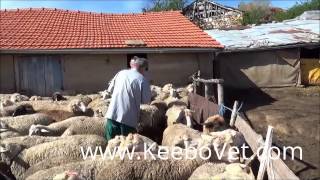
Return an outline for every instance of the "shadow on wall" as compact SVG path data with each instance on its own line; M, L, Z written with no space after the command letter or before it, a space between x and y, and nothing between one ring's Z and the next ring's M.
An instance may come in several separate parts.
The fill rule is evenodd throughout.
M260 106L267 105L275 101L274 99L260 89L262 87L278 87L295 86L301 82L299 82L300 62L300 52L298 48L292 49L270 50L248 52L243 52L223 53L218 55L215 67L216 76L223 78L225 81L225 104L232 108L234 100L238 100L244 103L243 110L248 110Z

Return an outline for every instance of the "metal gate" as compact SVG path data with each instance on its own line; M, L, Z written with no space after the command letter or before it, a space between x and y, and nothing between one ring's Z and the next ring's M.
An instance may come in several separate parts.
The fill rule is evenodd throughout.
M55 55L50 56L44 55L39 56L32 55L30 56L19 56L16 66L17 72L16 76L17 84L18 91L31 95L47 96L52 94L53 92L62 90L63 88L61 64L61 56Z

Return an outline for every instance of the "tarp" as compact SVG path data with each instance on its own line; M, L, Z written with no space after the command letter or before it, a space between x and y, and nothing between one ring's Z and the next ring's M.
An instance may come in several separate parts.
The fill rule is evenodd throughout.
M229 87L240 88L267 87L275 87L294 86L301 83L299 77L300 69L300 63L299 58L300 56L299 49L294 49L266 51L245 52L231 53L225 53L217 55L217 60L218 62L216 67L218 72L218 76L225 80L225 86Z
M206 30L205 32L214 39L218 41L225 46L225 50L245 50L253 48L263 48L279 46L290 45L298 44L319 43L320 39L320 20L318 15L320 11L311 11L313 12L306 13L295 19L289 20L283 22L263 24L257 26L253 26L247 29L241 30L220 30L216 29L210 30Z
M301 73L302 77L301 77L303 84L318 85L320 85L320 60L318 59L301 59Z

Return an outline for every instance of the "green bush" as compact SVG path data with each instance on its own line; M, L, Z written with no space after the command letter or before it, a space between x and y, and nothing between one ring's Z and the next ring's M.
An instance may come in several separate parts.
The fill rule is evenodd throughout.
M304 1L296 4L292 7L290 8L286 11L278 11L274 13L273 14L270 10L270 5L262 5L253 3L245 4L243 3L239 6L243 8L249 7L249 9L241 9L245 11L242 22L243 25L252 24L259 24L270 21L282 21L288 19L292 19L302 14L303 12L313 10L320 10L320 0L306 0Z
M302 14L303 12L313 10L320 10L320 0L308 0L303 3L298 3L293 6L294 7L289 8L286 12L276 13L273 18L274 20L278 21L282 21L288 19L292 19Z

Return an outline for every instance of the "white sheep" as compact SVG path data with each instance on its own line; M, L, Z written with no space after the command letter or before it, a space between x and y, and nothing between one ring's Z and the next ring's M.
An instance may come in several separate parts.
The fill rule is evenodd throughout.
M182 124L175 124L171 126L168 126L163 133L162 143L161 144L165 146L178 146L184 148L186 148L186 141L196 140L197 139L201 138L201 132L198 131L190 128Z
M166 113L167 121L167 126L170 126L174 124L181 123L187 125L188 127L192 127L193 123L192 116L192 112L191 110L186 108L186 106L182 106L174 105L168 109Z
M61 121L71 117L78 116L93 116L94 114L92 110L86 106L87 100L86 101L82 101L80 96L76 98L71 99L73 100L65 101L59 101L45 100L35 101L23 102L20 104L27 104L25 103L32 105L33 109L37 112L46 114L50 116L55 120L57 121Z
M164 87L160 89L160 88L156 86L152 86L151 88L153 96L152 100L162 100L162 101L166 99L170 96L170 91L173 87L173 85L171 84L167 84L163 86Z
M45 114L38 113L36 114L29 115L25 115L14 117L4 117L0 118L1 129L0 132L1 139L20 135L20 136L24 135L28 135L29 129L33 124L35 124L48 125L55 121L49 117L49 116Z
M157 97L161 94L162 88L158 86L154 85L152 85L150 86L152 99L155 99Z
M79 176L88 180L115 180L113 179L119 180L136 179L147 180L151 179L156 180L170 179L175 180L187 180L194 170L201 165L208 161L197 159L187 159L175 160L169 157L170 158L166 160L162 160L156 156L155 160L148 158L147 159L141 158L140 161L138 157L143 157L143 154L136 153L134 160L129 160L127 157L122 160L116 159L111 160L107 160L100 158L93 160L88 160L66 164L54 167L49 169L41 170L26 178L28 180L34 180L51 179L64 172L69 171L77 172L78 176Z
M212 179L212 177L218 174L223 173L227 165L228 164L222 163L216 163L210 162L202 165L195 170L189 178L188 180L207 180Z
M165 120L163 119L164 115L165 114L161 114L161 113L157 107L153 105L148 105L144 104L140 106L140 116L137 127L137 131L138 133L148 137L157 142L161 142L161 137L162 133L165 128Z
M169 146L178 146L184 148L193 147L197 149L204 147L210 148L213 153L218 148L219 152L223 149L226 149L222 153L221 159L216 156L213 156L213 159L226 162L237 162L239 159L239 154L234 153L230 153L229 157L229 151L235 153L236 149L231 147L237 146L235 147L241 147L244 142L243 136L238 132L231 129L226 130L221 132L213 132L209 134L205 134L181 124L175 124L175 125L167 127L163 134L162 145ZM216 153L212 155L218 155Z
M90 108L95 112L95 116L98 117L103 117L106 113L111 99L105 99L98 98L94 99L90 104L89 102L88 108Z
M31 166L42 161L46 159L53 159L59 157L63 157L67 159L78 160L83 160L83 155L81 149L80 151L81 146L84 150L90 148L93 150L97 147L105 148L107 144L106 140L102 137L94 135L74 135L76 136L71 136L61 139L36 145L31 147L27 149L22 150L22 147L16 144L1 144L1 162L8 162L9 159L12 162L10 166L12 172L17 179L22 179L26 170Z
M30 100L28 99L30 98L24 95L22 95L18 93L15 93L10 96L10 101L14 103L17 102L26 101Z
M0 102L0 110L4 107L13 105L14 103L8 99L2 99L1 97Z
M45 100L40 96L39 96L33 95L35 96L31 96L29 99L29 101L34 101ZM49 99L48 98L48 100L49 100Z
M227 164L221 163L219 164L207 163L197 168L192 174L188 180L210 179L217 179L215 180L222 179L229 179L254 180L255 178L252 171L250 167L244 167L242 164L238 163Z
M137 134L131 134L131 133L126 136L121 136L123 135L116 136L112 139L108 141L108 145L107 147L110 151L114 151L115 149L120 152L128 150L131 151L134 149L134 152L142 152L147 149L144 148L151 148L151 152L155 152L158 150L158 146L157 143L147 137Z
M49 142L61 139L61 137L53 137L35 136L18 136L20 137L15 137L7 138L2 140L1 143L6 144L16 144L20 145L24 148L29 148L33 146L47 142Z
M90 117L84 116L79 116L75 117L72 117L63 121L53 123L47 126L39 125L32 125L29 130L29 135L53 136L68 136L78 134L95 134L100 136L104 136L104 131L105 131L104 127L106 122L103 118Z

